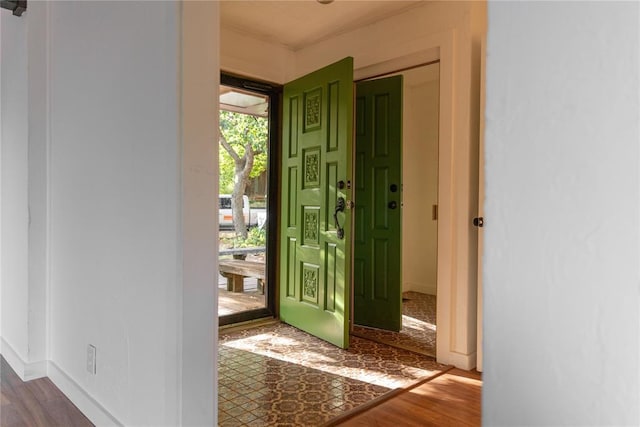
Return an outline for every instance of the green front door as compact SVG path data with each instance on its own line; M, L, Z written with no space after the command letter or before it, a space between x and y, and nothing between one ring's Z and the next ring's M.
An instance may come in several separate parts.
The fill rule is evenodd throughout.
M285 322L343 348L347 348L349 343L351 235L350 185L351 177L353 106L353 58L346 58L340 61L285 85L283 99L282 187L280 221L280 318ZM345 206L340 212L335 213L339 206Z
M402 169L401 165L402 131L402 75L388 78L358 83L356 87L356 134L354 264L354 323L361 325L396 331L400 331L402 314L401 245L401 211Z

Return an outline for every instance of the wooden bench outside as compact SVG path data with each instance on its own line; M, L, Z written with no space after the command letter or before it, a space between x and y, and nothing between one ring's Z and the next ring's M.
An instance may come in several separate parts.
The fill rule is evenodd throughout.
M258 290L262 293L264 293L264 282L266 278L265 273L265 263L235 259L230 259L226 260L219 260L219 266L220 274L227 279L227 290L235 292L244 292L244 277L254 277L258 279Z

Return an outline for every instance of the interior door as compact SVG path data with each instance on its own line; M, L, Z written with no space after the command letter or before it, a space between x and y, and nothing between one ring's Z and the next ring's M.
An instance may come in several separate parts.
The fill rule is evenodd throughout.
M281 239L280 260L280 320L343 348L347 348L349 343L351 236L351 195L353 108L353 58L347 58L286 84L283 91L282 197L280 220Z
M383 79L361 82L356 85L356 132L354 266L354 320L355 324L396 331L400 331L402 318L401 238L402 142L402 75Z

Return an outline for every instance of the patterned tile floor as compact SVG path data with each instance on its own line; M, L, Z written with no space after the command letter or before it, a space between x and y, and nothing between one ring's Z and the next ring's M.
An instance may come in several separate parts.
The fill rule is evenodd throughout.
M419 380L432 376L447 368L422 355L352 336L350 349L342 350L285 324L276 323L236 332L221 333L219 345L219 425L224 427L245 425L258 426L276 425L281 426L310 426L319 425L342 413L382 395L395 388L409 386Z
M403 292L403 311L402 328L400 332L394 332L364 327L356 325L354 328L353 333L358 336L417 352L434 357L436 353L436 296L415 292Z

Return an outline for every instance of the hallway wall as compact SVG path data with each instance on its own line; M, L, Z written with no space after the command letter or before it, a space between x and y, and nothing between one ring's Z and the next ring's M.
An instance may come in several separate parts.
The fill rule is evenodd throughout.
M216 414L216 286L217 228L215 210L217 194L217 137L218 39L217 35L218 3L212 2L29 2L28 11L19 18L2 9L0 78L2 82L1 141L2 288L2 354L11 353L10 364L30 368L37 353L37 366L97 425L214 425ZM88 344L97 347L95 375L86 370Z
M177 247L178 202L177 171L178 148L176 143L178 104L175 91L166 91L177 82L176 45L168 43L177 37L176 6L170 3L60 3L51 3L50 76L51 111L50 158L50 342L49 357L52 362L54 381L66 376L71 378L89 395L94 397L118 422L131 425L177 422L177 351L177 329L171 304L175 287ZM86 348L90 343L97 348L97 374L92 376L85 368ZM78 398L76 391L61 386L64 392ZM104 415L88 413L91 419Z
M640 5L636 2L495 2L489 4L489 29L487 46L485 251L484 256L484 354L483 425L640 425L640 146Z
M28 263L29 222L28 207L28 113L27 46L27 27L24 21L14 18L9 11L2 9L0 13L0 50L2 57L0 64L0 240L0 333L2 339L2 350L6 358L18 365L16 371L24 377L24 363L29 362L29 340L28 315L29 293L28 282L29 278Z

